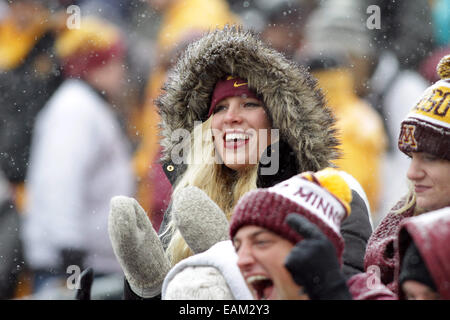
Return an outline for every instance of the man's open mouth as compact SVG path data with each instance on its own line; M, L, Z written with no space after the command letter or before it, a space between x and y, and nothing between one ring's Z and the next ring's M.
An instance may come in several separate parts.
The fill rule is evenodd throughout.
M254 295L257 300L265 300L269 298L272 293L274 288L272 280L265 276L259 275L255 275L257 276L251 276L247 278L246 279L246 280Z

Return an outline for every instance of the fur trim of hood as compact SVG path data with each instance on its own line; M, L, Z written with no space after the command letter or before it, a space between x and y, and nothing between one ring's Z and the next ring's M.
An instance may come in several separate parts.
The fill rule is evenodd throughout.
M213 88L218 80L227 75L232 75L247 79L249 87L262 97L273 127L280 130L280 139L288 143L296 155L300 172L307 171L316 171L331 165L330 161L339 157L334 115L326 105L323 93L316 87L317 81L302 67L287 59L280 53L263 43L253 32L245 30L239 26L227 26L223 29L217 29L206 34L199 40L190 44L168 75L168 79L163 88L163 92L156 102L161 116L161 144L163 148L162 161L168 161L174 144L171 140L172 133L177 129L181 128L192 131L195 121L205 121L208 112Z

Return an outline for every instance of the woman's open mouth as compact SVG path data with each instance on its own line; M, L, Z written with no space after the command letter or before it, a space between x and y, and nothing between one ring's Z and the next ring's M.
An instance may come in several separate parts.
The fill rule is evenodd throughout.
M224 136L224 148L229 149L236 149L241 147L245 145L249 142L250 137L251 136L242 132L235 132L233 133L226 133Z

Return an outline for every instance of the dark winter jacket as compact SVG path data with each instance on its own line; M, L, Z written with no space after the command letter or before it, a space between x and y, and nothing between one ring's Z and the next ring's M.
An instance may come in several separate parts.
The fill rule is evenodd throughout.
M4 200L0 200L0 300L9 299L14 298L18 277L24 266L23 257L22 240L20 236L21 222L21 217L10 198Z
M180 128L192 131L195 121L204 121L207 117L212 91L217 81L227 75L233 75L247 80L249 88L253 89L262 99L273 128L279 129L280 140L279 145L279 170L273 175L258 175L257 186L263 188L269 187L298 173L306 171L315 171L331 166L331 161L339 156L337 148L339 144L334 126L335 122L333 114L326 105L323 94L316 86L316 80L300 66L288 60L281 54L267 46L252 33L236 27L227 27L222 30L213 31L189 46L170 72L162 94L157 101L162 121L161 126L161 144L163 148L162 160L163 168L172 184L186 169L186 165L176 165L171 162L170 156L175 144L171 139L174 131ZM344 261L348 275L363 271L363 254L371 229L367 207L359 196L355 196L352 205L352 216L342 226L343 234L349 249L344 254ZM170 219L170 205L159 230L162 232ZM277 150L275 144L267 151ZM261 162L258 173L262 170Z
M341 229L341 233L345 242L343 257L344 264L343 269L344 274L349 278L353 275L364 271L363 262L367 242L372 232L372 228L369 219L367 205L361 195L352 189L351 215L342 222ZM292 151L290 151L288 145L280 146L280 170L274 175L258 175L257 188L268 188L299 173L292 158ZM172 184L176 181L177 177L183 169L183 165L176 165L171 162L167 162L163 167L165 173ZM160 228L160 233L164 230L170 220L170 206L167 210ZM168 244L163 242L164 246Z
M35 117L60 84L62 79L59 69L59 62L52 53L54 37L50 32L40 39L22 64L14 70L0 72L0 167L9 181L19 183L24 181L26 175L29 158L29 152Z

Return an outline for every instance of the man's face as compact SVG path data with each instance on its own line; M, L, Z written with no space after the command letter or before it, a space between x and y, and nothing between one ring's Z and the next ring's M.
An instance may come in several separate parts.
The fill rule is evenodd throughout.
M238 256L238 266L254 298L258 300L294 300L298 299L303 300L309 297L305 294L300 294L301 288L294 281L291 275L284 265L285 260L294 245L289 241L272 232L267 229L256 226L249 225L240 228L233 239L233 243Z

